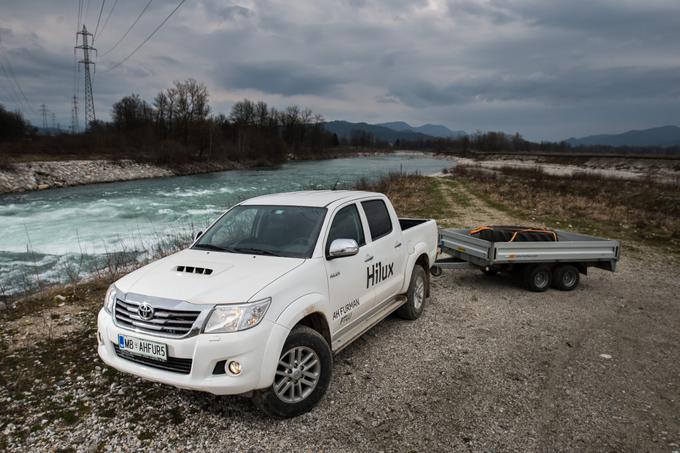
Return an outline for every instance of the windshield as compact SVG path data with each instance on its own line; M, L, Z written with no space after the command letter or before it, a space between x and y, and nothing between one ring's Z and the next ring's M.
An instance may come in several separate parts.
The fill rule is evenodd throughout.
M299 258L311 258L327 209L318 207L251 205L239 205L230 210L222 217L194 244L193 249Z

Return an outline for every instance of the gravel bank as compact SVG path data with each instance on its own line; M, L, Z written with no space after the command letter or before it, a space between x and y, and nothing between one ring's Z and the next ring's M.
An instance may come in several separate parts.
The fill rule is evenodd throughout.
M242 168L239 164L231 162L221 163L212 163L188 164L172 169L151 164L137 162L129 160L70 160L66 161L42 161L15 163L8 169L0 169L0 193L20 192L97 183L121 181L202 173Z
M656 179L672 182L680 179L680 161L676 159L611 158L587 158L579 159L573 163L564 163L556 162L552 159L541 156L521 155L501 155L492 157L487 156L483 159L465 158L457 158L458 164L493 169L498 169L504 167L527 169L539 168L549 174L564 176L568 176L578 172L585 172L612 178L627 179L642 179L652 177Z
M316 410L297 419L281 421L264 418L244 397L222 397L177 390L107 370L96 358L92 333L96 305L70 315L71 319L89 326L82 334L70 334L67 341L58 341L37 356L33 366L50 366L47 354L63 355L65 364L58 370L46 369L18 399L3 384L0 399L7 409L0 417L0 430L8 451L54 451L65 447L77 451L189 450L320 451L342 451L561 450L674 451L680 442L680 309L677 298L680 282L661 257L644 249L624 259L617 274L594 270L575 292L528 293L507 277L489 278L476 271L447 271L433 282L433 293L423 318L411 323L391 316L336 357L331 391ZM3 381L24 373L35 374L29 367L5 368Z

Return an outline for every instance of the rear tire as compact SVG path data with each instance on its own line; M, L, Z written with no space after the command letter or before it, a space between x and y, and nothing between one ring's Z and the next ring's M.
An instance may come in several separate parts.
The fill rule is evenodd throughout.
M399 308L396 312L399 317L408 320L415 320L419 318L423 311L427 296L429 292L429 282L426 271L420 264L414 266L409 287L407 293L407 302Z
M551 268L545 265L538 264L536 265L530 265L525 268L524 273L524 284L527 289L534 292L544 292L551 286L552 278Z
M553 286L557 289L563 291L570 291L576 288L579 284L580 278L580 274L577 268L572 265L561 265L556 267L553 273Z
M288 418L302 415L315 407L325 394L330 384L332 373L332 353L328 344L322 335L316 331L306 326L297 326L290 333L285 342L277 368L274 383L268 388L255 391L253 401L255 405L269 416L283 418Z

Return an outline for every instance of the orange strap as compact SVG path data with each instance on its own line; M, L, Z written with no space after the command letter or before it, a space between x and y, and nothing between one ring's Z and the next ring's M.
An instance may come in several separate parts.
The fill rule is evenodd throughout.
M468 235L473 235L478 233L482 231L488 230L492 230L492 228L487 226L481 226L479 227L478 227L469 231Z
M543 233L547 233L553 235L553 238L556 243L558 240L557 236L555 232L550 230L526 229L528 230L520 230L515 232L511 238L509 242L513 242L518 234L519 233L530 232Z

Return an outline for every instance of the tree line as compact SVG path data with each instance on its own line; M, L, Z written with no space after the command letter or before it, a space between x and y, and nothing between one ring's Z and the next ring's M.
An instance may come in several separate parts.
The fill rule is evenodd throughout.
M204 161L235 161L259 164L274 164L290 158L319 158L340 144L338 138L324 128L324 118L308 109L295 105L279 110L265 103L245 99L234 104L229 114L213 113L209 103L209 94L205 85L193 79L174 82L172 86L161 91L149 102L137 94L128 95L113 104L110 122L98 121L90 123L86 132L78 134L60 134L56 136L38 136L28 122L18 113L0 110L0 141L13 142L13 146L5 146L1 148L12 153L81 154L111 158L130 158L166 164L179 164ZM30 138L17 144L19 138Z
M389 142L361 129L352 130L348 137L339 138L325 129L323 116L308 109L293 105L280 110L261 102L245 99L234 104L228 114L214 113L209 103L209 94L205 85L193 79L174 82L172 86L159 92L150 102L133 93L113 103L110 122L92 122L84 133L40 136L35 128L18 112L10 112L0 104L0 151L3 155L12 154L77 155L85 157L129 158L171 165L202 161L234 161L265 164L278 163L290 158L322 158L362 149L383 150L418 150L445 153L465 154L469 152L523 152L641 153L674 154L680 152L680 148L587 146L571 147L567 142L532 142L519 135L492 131L447 138L424 137L420 139Z

